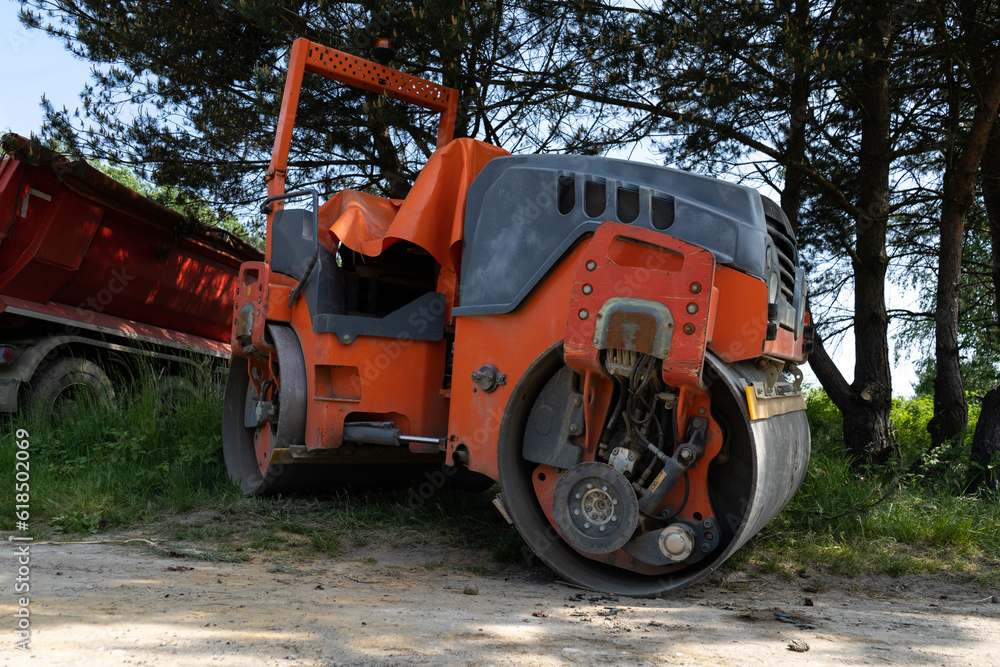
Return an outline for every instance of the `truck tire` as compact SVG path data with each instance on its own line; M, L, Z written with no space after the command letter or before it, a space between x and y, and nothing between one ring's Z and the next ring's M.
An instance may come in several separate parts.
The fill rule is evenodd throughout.
M63 357L57 359L37 372L31 381L28 408L31 413L47 418L63 419L69 417L78 408L85 405L109 406L113 401L115 393L111 383L105 372L95 363L85 359L70 357Z

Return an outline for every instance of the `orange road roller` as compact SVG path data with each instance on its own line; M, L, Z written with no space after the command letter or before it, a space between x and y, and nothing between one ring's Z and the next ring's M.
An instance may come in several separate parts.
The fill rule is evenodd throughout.
M299 38L292 49L268 181L266 259L242 264L236 290L232 334L233 357L225 396L224 449L229 474L249 495L296 491L315 484L391 480L426 465L483 477L501 486L496 505L538 557L565 579L585 587L617 594L654 596L688 584L716 569L789 503L806 473L811 445L799 367L812 347L805 286L792 228L777 204L746 187L658 166L598 157L562 155L510 155L500 148L472 139L453 139L457 91ZM441 113L437 146L403 201L345 189L324 201L313 189L285 190L286 166L300 87L305 71Z

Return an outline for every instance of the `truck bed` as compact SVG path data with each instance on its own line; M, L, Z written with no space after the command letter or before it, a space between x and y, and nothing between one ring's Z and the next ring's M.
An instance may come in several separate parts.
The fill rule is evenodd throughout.
M262 259L261 251L222 229L205 226L132 191L82 161L72 161L16 134L3 137L4 158L0 164L0 303L36 304L39 311L57 309L85 327L99 319L105 323L121 320L144 325L154 340L176 338L170 331L228 344L230 336L233 297L240 263ZM26 322L25 307L0 312L0 329L18 327ZM168 330L157 336L157 328Z

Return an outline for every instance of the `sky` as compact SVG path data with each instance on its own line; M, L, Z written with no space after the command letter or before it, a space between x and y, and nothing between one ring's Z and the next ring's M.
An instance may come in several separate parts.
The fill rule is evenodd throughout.
M65 106L71 110L79 106L79 94L89 77L90 64L76 58L66 50L63 44L39 31L29 31L20 24L17 18L20 3L9 0L0 0L0 62L5 63L0 69L0 131L12 131L25 136L39 132L42 122L42 112L39 104L43 93L59 108Z
M79 106L79 94L90 77L90 65L72 55L63 44L39 31L28 31L17 20L19 3L9 0L0 0L0 62L6 63L0 70L0 90L5 91L0 97L0 132L12 131L25 136L39 132L42 124L41 98L43 94L58 108L65 106L72 111ZM853 379L854 355L853 337L849 332L839 340L827 342L827 348L849 383ZM916 376L911 363L905 360L893 369L893 387L895 395L911 395ZM906 307L910 306L908 295L892 287L888 292L889 308ZM803 368L806 381L818 386L818 382L807 366ZM639 159L641 155L633 154L632 159Z

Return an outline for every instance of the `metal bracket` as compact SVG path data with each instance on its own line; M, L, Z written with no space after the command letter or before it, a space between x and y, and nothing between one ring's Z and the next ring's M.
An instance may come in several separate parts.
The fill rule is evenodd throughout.
M278 417L278 407L276 403L272 401L258 401L255 410L257 425L260 425L266 422L276 422Z
M671 457L660 455L664 466L645 490L639 500L639 508L642 513L651 516L655 516L657 510L668 493L688 469L696 463L704 455L706 434L709 426L709 420L702 417L694 417L689 422L685 442L679 444Z
M265 175L263 179L266 183L274 179L277 174L279 174L283 177L287 175L287 169L275 169L273 170L268 170Z
M784 361L762 356L756 362L758 369L766 373L766 392L769 396L774 393L774 389L780 376L784 369Z
M614 297L605 302L598 313L593 343L597 349L605 349L614 348L648 354L664 360L669 355L674 325L672 314L666 305L645 299Z
M784 371L793 376L793 384L795 392L801 392L801 388L803 380L803 374L797 365L789 363Z
M692 564L701 560L717 548L720 542L720 534L716 521L709 516L697 522L687 521L679 521L664 528L636 534L623 548L625 552L650 565L670 565L680 563Z

